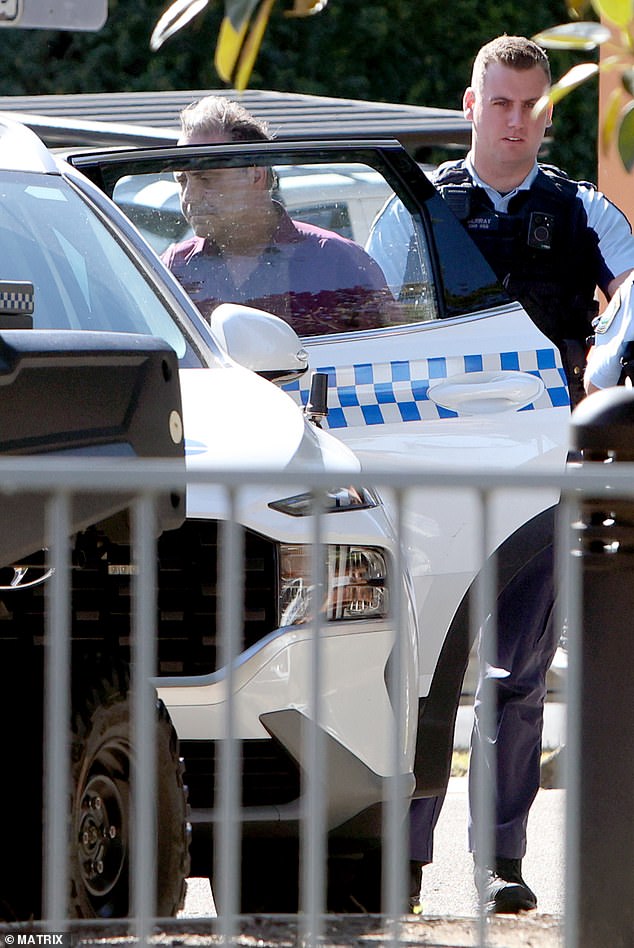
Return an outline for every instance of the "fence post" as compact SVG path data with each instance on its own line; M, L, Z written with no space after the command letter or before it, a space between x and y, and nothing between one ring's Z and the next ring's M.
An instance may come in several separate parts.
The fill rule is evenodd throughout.
M568 873L567 945L571 948L630 948L634 943L634 690L631 683L634 670L634 499L614 500L607 489L600 497L583 499L574 553L582 558L582 627L577 658L578 718L574 723L577 760L570 761L569 860L573 860L573 871ZM604 463L608 480L611 462L634 462L634 389L619 387L595 393L579 405L572 416L572 444L581 454L583 464Z

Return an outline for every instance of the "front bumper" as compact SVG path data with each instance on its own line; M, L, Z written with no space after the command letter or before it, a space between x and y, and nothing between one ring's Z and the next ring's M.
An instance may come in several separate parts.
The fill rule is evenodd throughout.
M230 732L241 742L277 740L301 770L308 767L308 740L297 738L294 727L278 724L289 711L303 721L317 720L320 728L328 738L380 780L393 772L395 722L393 705L388 690L388 664L394 645L394 632L384 621L328 623L320 628L319 654L321 686L316 708L312 694L312 678L315 653L311 626L305 625L278 630L241 654L231 672L224 667L208 675L156 679L159 696L167 706L181 742L219 742ZM399 755L401 773L411 773L415 740L416 710L413 661L404 660L402 743ZM233 700L227 701L229 689Z

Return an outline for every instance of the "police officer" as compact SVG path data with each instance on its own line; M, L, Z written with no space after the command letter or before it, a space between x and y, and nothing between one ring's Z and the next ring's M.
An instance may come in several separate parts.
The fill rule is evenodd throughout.
M588 393L621 383L634 384L634 300L633 293L634 273L618 287L609 305L595 322L594 344L590 352L585 373L585 388Z
M552 106L535 115L534 106L550 89L550 67L545 51L525 37L502 36L485 45L476 56L471 83L463 97L464 115L472 122L472 145L465 159L441 164L433 179L512 297L519 299L533 320L561 350L573 404L582 396L586 345L597 310L595 291L598 286L609 300L634 267L634 239L624 214L590 184L569 180L560 170L537 163L538 151L551 120ZM497 682L495 855L491 865L479 868L487 909L498 914L535 909L538 899L522 877L528 815L539 786L541 741L547 674L558 640L552 619L554 590L551 544L512 581L498 597L498 653L495 671ZM433 831L443 800L436 798L413 801L410 817L411 867L415 876L432 858ZM481 678L476 695L470 776L482 745L480 724ZM476 847L473 820L470 812L469 839L471 852Z

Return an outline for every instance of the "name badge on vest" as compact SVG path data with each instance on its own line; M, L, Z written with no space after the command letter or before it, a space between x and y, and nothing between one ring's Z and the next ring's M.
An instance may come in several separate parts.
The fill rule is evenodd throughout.
M493 216L484 215L470 218L466 225L468 230L472 230L482 232L495 232L499 230L499 222L498 218Z

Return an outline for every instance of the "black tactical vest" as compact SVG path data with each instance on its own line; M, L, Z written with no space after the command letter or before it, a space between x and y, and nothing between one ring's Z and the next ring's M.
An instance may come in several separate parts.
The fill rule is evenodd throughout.
M600 275L601 257L598 250L599 236L589 228L584 206L577 196L577 184L552 165L541 165L530 190L520 192L511 199L507 214L495 211L486 191L473 183L463 160L442 164L434 177L434 183L479 248L500 281L512 297L520 302L533 321L560 349L573 405L583 398L583 376L587 346L586 340L592 331L592 321L599 311L594 296Z
M473 239L510 295L520 301L535 323L561 350L572 391L573 385L581 382L587 338L592 331L591 322L599 309L593 295L598 282L601 259L598 250L598 235L588 227L584 206L577 196L577 185L556 168L542 164L529 190L520 192L510 200L508 213L496 213L485 190L473 184L468 171L462 160L441 165L434 178L435 184Z

